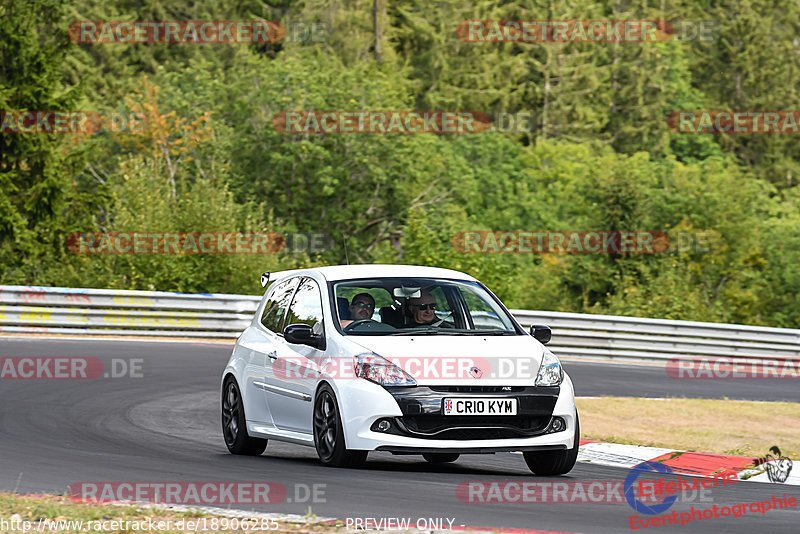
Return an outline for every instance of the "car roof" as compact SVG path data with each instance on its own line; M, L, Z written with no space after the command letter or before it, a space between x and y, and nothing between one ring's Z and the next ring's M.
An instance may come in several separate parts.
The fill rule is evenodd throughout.
M365 278L416 277L442 278L475 281L474 277L461 272L444 268L410 265L368 264L360 265L339 265L284 271L272 273L271 278L276 279L291 275L300 275L305 273L316 272L320 274L328 281L334 281Z

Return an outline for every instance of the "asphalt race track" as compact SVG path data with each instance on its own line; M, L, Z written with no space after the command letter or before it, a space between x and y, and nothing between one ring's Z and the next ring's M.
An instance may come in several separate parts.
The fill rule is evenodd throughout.
M305 515L310 507L316 516L336 518L426 517L454 519L454 525L527 528L564 532L627 532L633 510L628 504L466 503L456 498L456 487L464 481L622 481L630 471L580 462L567 477L533 477L520 455L508 454L463 456L458 462L441 466L429 465L418 456L393 456L387 453L371 453L366 468L352 471L320 467L314 449L272 442L261 457L239 457L228 454L221 436L218 391L221 374L232 346L220 344L0 338L0 357L65 356L97 357L110 369L112 358L141 358L141 376L82 380L0 380L0 490L24 493L64 493L68 485L84 481L269 481L282 483L289 491L286 503L256 506L256 510ZM702 397L800 401L800 392L796 380L670 380L662 367L593 364L570 361L565 363L580 396L608 395ZM800 516L798 508L693 522L685 526L650 527L647 532L797 532ZM784 494L800 499L800 488L767 483L744 482L711 490L711 501L676 503L670 511L687 512L691 506L706 508L767 500ZM324 483L324 502L295 502L294 490ZM759 424L742 421L757 433Z
M675 379L668 377L663 365L630 365L614 363L603 363L568 361L562 361L564 369L568 372L574 383L577 396L620 396L658 398L697 398L800 402L800 381L793 379Z

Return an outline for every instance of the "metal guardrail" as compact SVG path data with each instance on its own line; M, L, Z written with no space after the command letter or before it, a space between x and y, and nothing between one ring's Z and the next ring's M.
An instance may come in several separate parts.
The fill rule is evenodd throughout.
M39 333L126 336L193 337L234 339L249 323L261 297L250 295L172 293L168 292L60 288L27 286L0 286L0 333ZM739 359L800 360L800 330L727 324L539 311L511 310L522 325L545 324L551 326L553 337L549 346L558 356L571 357L659 361L674 357L725 357Z
M800 360L800 330L719 323L684 321L541 311L511 310L519 322L526 327L532 324L544 324L550 326L552 333L552 342L548 345L557 355L596 359L661 360L677 357L695 358L710 357L723 357L741 360Z
M207 294L189 294L164 292L61 288L26 286L0 286L0 332L132 336L139 335L158 336L219 338L236 338L249 323L261 297L249 295Z

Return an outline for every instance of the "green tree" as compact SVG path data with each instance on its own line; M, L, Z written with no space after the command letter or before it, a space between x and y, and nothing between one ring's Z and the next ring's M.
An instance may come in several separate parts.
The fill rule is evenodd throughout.
M81 87L66 82L62 68L71 44L66 32L65 3L57 0L21 1L0 3L0 108L3 112L7 133L0 133L0 256L3 260L0 270L0 279L4 283L58 283L46 277L46 266L64 260L67 234L93 213L94 199L90 192L81 188L74 177L82 167L83 158L73 136L58 134L13 132L18 128L13 111L71 111L80 100Z

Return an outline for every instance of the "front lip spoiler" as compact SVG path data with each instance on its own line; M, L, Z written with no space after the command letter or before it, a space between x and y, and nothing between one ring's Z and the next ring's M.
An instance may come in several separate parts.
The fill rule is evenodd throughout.
M568 449L566 445L549 445L527 446L501 447L486 447L446 448L415 447L383 445L374 449L375 451L390 452L397 454L447 453L470 454L490 454L500 452L515 452L520 451L524 452L541 451L564 450Z

